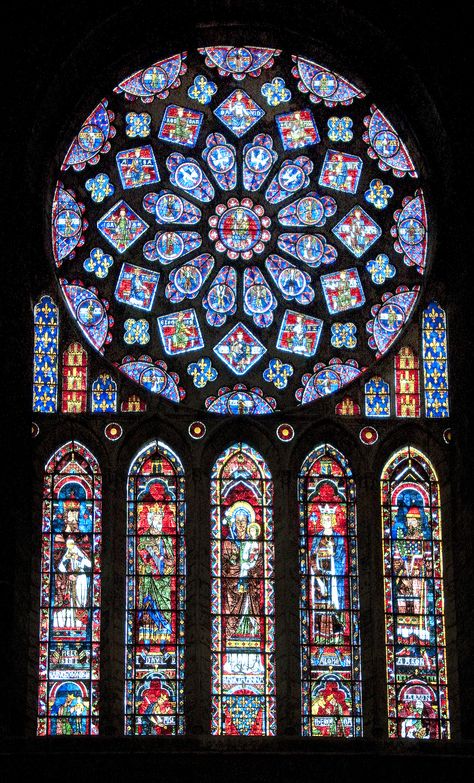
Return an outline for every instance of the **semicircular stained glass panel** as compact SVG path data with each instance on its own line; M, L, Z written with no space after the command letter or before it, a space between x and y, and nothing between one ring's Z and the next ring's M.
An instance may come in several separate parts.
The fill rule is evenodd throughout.
M346 386L384 355L401 334L417 303L428 257L428 222L421 174L415 169L416 148L403 137L366 90L323 65L288 52L256 47L213 46L159 60L125 78L83 120L70 144L58 175L52 206L52 255L62 293L83 336L128 378L169 401L222 414L266 414L313 402Z

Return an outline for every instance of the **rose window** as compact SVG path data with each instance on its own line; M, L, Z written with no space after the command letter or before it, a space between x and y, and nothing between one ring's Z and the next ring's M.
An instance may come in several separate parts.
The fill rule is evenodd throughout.
M124 79L84 120L66 154L58 176L52 207L52 249L60 287L72 314L87 341L131 380L172 402L220 413L269 413L302 405L337 391L365 372L391 348L411 317L419 297L428 259L428 226L422 178L416 168L417 150L409 139L402 139L391 120L373 102L367 86L352 82L318 62L270 48L217 46L168 57Z

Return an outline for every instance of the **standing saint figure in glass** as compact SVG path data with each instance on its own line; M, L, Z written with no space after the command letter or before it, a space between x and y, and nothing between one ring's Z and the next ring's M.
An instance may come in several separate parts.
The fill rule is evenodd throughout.
M355 485L349 465L343 455L330 445L324 444L315 448L304 461L299 477L300 531L300 570L302 582L301 604L302 716L302 732L304 736L328 736L349 737L362 736L359 604L356 526Z
M101 503L102 493L100 468L94 456L80 443L71 440L55 452L47 463L45 471L42 534L40 643L38 735L81 735L98 733L98 681L99 677L100 605Z
M212 623L212 734L273 736L276 730L275 705L274 620L272 495L273 489L270 473L261 456L248 445L240 443L228 448L217 461L212 472L211 489L211 556L212 596L211 601Z
M388 702L388 732L390 737L422 739L441 739L449 737L449 725L445 641L440 497L438 480L433 467L427 458L411 445L395 453L382 471L381 492L385 598L385 614Z
M149 735L171 735L184 733L183 675L184 671L185 550L184 539L185 512L184 474L181 462L171 450L158 441L154 441L142 449L131 464L128 482L128 557L126 643L126 734Z

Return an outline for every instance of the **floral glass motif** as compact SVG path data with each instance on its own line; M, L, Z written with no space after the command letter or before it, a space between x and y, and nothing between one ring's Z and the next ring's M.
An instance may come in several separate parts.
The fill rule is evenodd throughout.
M378 210L384 209L388 206L389 200L394 196L394 191L392 187L383 183L381 179L373 179L370 183L369 189L364 194L364 198L368 203L373 205Z
M450 736L445 643L441 505L438 477L430 461L419 451L410 445L394 454L383 469L381 479L382 539L384 571L386 651L388 702L388 737L412 739L446 739Z
M256 451L243 442L228 447L215 463L211 477L211 669L212 707L211 730L214 735L229 735L272 736L276 734L274 620L274 600L273 577L274 562L272 509L273 485L267 465Z
M263 377L267 382L271 382L279 389L285 388L288 383L288 378L293 375L293 369L292 365L283 363L280 359L270 359L269 366L263 373Z
M418 358L410 347L404 345L396 355L394 361L395 389L395 412L397 417L420 417L420 389L419 366Z
M131 464L128 479L127 566L126 624L125 633L126 655L125 731L127 735L175 735L184 733L184 625L186 568L185 561L185 493L184 472L180 460L169 448L159 441L153 441L140 451Z
M370 275L373 283L377 285L382 285L388 279L395 277L396 273L396 269L394 265L390 263L389 257L386 254L382 253L377 255L374 259L369 260L366 264L366 268Z
M298 479L298 496L300 512L300 561L301 595L300 599L302 698L302 735L307 736L362 737L361 668L355 484L349 464L343 455L330 445L325 444L315 448L304 461Z
M115 186L111 183L108 174L100 173L93 178L88 179L85 184L86 190L90 192L91 198L95 203L100 203L108 197L113 195L115 191Z
M330 117L327 122L328 132L328 138L333 142L341 141L342 142L347 142L351 141L353 137L353 133L352 129L353 125L353 120L349 117Z
M449 416L449 394L446 314L437 302L431 302L423 312L422 321L422 341L425 413L428 418L443 418Z
M411 161L418 154L410 139L403 143L392 122L382 116L358 85L320 63L266 47L218 45L169 56L132 73L79 125L55 186L51 219L52 252L60 284L70 310L88 341L135 383L194 409L268 411L272 405L252 391L262 383L270 360L293 354L286 386L273 387L278 408L283 411L341 388L370 364L371 372L405 327L422 291L412 278L424 274L429 246L428 206L423 195L427 176L420 171L418 190L413 186ZM252 334L252 357L267 349L267 362L237 363L237 374L245 375L249 388L235 390L235 366L215 358L214 347L223 344L234 325L241 324ZM214 355L223 394L211 399L188 371L188 365ZM124 323L143 320L147 313L154 314L148 321L147 361L124 355L124 345L146 345ZM157 324L178 322L177 309L192 305L194 314L171 348ZM357 344L334 334L333 321L344 322L343 313L356 328ZM351 359L342 356L343 369L330 362L350 345ZM315 355L326 369L314 380ZM395 280L393 295L383 290L389 279ZM356 131L365 116L367 137ZM193 332L193 340L182 340L188 326ZM194 350L193 362L185 353Z
M194 385L198 388L204 388L208 383L213 381L217 378L218 374L217 370L213 367L211 359L207 357L203 357L197 361L199 362L190 363L187 368L188 374L192 376Z
M261 88L261 93L266 99L269 106L275 107L283 103L290 101L291 97L291 91L286 87L284 79L280 77L276 77L269 83L265 83Z
M141 113L130 112L125 115L126 125L126 135L131 138L145 138L150 135L151 129L151 115L145 112Z
M331 325L331 345L337 348L341 348L354 349L357 344L357 326L351 322L343 323L336 322Z
M90 252L89 256L85 260L83 264L84 269L89 272L94 274L97 278L102 279L107 277L110 268L114 261L112 256L106 253L100 248L93 248Z
M105 373L101 373L92 383L91 388L91 413L115 413L117 410L117 384L109 374Z
M87 353L83 347L78 343L74 342L63 352L62 375L62 403L61 407L62 413L85 413L87 409L87 390L88 358Z
M124 323L124 342L130 345L134 344L145 345L149 342L150 338L149 331L149 323L144 319L127 319Z
M100 468L94 456L78 441L68 441L53 454L45 467L43 498L41 571L39 689L37 735L97 735L99 728L100 613L101 599L100 563L101 559L101 505L102 489Z
M33 412L52 413L57 412L58 392L58 356L59 322L58 308L50 296L44 295L36 304L34 310L34 338L33 371Z
M215 83L208 80L204 75L197 75L194 79L192 86L188 90L188 96L193 100L195 100L204 105L211 103L212 96L216 93L217 87Z

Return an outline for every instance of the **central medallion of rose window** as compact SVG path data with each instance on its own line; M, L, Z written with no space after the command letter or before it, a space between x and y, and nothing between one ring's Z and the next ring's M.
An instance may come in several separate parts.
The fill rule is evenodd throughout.
M265 244L270 238L270 232L267 230L271 222L269 217L265 216L263 207L259 205L254 205L250 198L245 198L240 201L235 198L230 198L226 204L218 204L215 210L216 214L209 219L209 224L212 228L209 234L210 239L216 242L215 248L220 252L226 252L230 259L235 260L240 257L245 260L251 259L254 253L262 253L265 248Z

